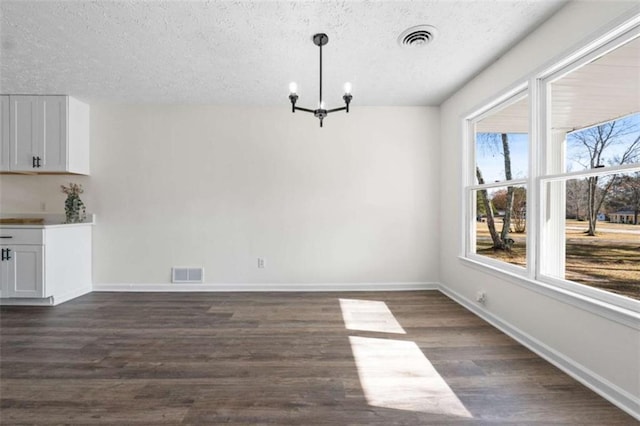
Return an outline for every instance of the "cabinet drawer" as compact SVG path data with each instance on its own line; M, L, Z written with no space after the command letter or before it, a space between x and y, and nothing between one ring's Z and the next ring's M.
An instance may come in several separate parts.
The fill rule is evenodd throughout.
M9 228L0 228L0 245L27 245L25 244L38 245L43 244L43 229L31 229Z

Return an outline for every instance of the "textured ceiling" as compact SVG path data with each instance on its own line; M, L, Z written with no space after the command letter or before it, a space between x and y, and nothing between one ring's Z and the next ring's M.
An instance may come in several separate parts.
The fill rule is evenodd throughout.
M327 108L341 104L342 83L349 80L353 85L354 105L438 105L458 88L535 28L563 5L565 0L541 0L323 1L4 1L0 2L1 19L0 24L1 45L0 92L7 94L69 94L85 100L136 103L201 103L223 105L280 105L287 102L289 81L298 82L299 106L316 107L318 92L318 49L310 39L315 32L327 32L330 42L324 49L324 89ZM400 48L396 39L405 28L427 23L438 28L438 35L433 43L418 49Z

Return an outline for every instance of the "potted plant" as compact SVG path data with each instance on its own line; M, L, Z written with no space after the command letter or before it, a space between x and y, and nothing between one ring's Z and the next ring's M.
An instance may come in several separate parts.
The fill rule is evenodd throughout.
M61 189L63 193L67 194L67 197L65 201L65 223L80 223L86 221L86 209L84 204L79 195L84 192L80 184L70 183L69 186L61 185Z

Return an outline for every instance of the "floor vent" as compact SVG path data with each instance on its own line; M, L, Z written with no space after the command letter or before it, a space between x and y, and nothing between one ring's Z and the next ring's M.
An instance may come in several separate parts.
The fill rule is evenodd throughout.
M204 272L203 268L192 268L176 267L172 267L172 283L202 283L204 278Z

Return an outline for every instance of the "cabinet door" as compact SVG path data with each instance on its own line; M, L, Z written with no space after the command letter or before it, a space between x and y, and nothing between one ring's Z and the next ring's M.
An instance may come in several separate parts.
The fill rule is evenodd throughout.
M65 171L67 166L67 96L38 96L36 100L36 110L37 142L38 156L41 158L40 165L36 170L40 172L61 171Z
M0 171L8 171L10 167L10 100L8 95L0 95L1 104L0 105Z
M16 171L37 171L35 159L38 155L37 138L38 129L35 117L37 107L36 102L37 96L10 96L10 169Z
M44 298L43 268L43 246L39 245L16 245L12 246L3 246L2 249L10 249L9 253L10 259L1 261L0 264L0 274L2 293L2 298Z

